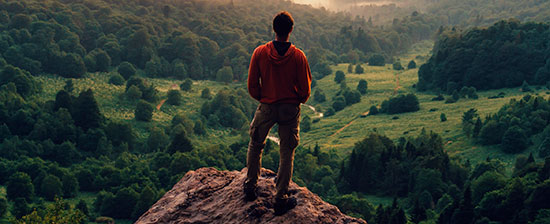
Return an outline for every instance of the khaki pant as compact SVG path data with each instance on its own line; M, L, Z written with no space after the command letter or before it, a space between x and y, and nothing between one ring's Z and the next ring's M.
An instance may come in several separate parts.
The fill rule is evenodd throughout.
M292 176L294 152L299 142L299 128L300 106L295 104L265 104L261 103L258 107L255 113L254 118L250 126L250 141L247 156L247 179L245 184L250 185L255 185L260 174L261 162L261 156L268 133L276 122L278 125L278 132L280 140L280 154L279 167L276 180L277 198L284 198L288 189L289 182Z

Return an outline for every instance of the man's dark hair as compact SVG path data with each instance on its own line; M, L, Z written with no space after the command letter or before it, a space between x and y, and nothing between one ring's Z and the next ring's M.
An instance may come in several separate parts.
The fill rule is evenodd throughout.
M278 37L287 37L290 32L292 29L294 22L293 18L292 17L289 12L285 11L280 11L282 12L277 13L273 20L273 28Z

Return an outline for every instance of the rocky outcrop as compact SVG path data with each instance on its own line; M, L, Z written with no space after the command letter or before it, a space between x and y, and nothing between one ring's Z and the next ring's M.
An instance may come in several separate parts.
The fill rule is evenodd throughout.
M197 224L201 223L234 223L238 224L247 223L285 223L300 224L325 223L329 224L340 223L354 223L367 224L364 220L353 218L341 213L337 207L325 202L319 197L304 187L300 187L294 183L290 182L289 193L296 198L298 203L295 208L280 216L275 216L273 208L275 189L274 181L276 174L270 170L262 169L258 185L258 198L254 201L248 202L244 200L243 185L246 174L246 168L240 171L219 171L213 168L202 168L195 171L190 171L169 191L145 213L138 219L137 224L161 223Z

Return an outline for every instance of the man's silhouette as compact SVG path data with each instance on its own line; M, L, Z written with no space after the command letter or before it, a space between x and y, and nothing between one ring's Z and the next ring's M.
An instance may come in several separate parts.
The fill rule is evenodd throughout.
M273 125L277 123L280 142L280 161L276 181L275 214L280 215L296 206L296 198L289 198L287 194L289 182L292 176L294 151L299 142L299 131L300 103L304 103L308 100L311 90L311 76L309 66L304 53L289 42L289 36L293 29L294 22L292 17L287 11L282 11L275 16L273 22L273 29L276 34L276 39L256 48L252 56L249 69L248 88L250 95L260 102L250 126L250 140L247 157L247 165L248 171L244 189L247 200L254 200L256 196L256 185L260 172L262 151L265 145L266 138Z

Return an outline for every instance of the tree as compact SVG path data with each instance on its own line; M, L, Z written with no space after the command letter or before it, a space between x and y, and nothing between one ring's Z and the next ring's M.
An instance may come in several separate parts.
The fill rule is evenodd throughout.
M334 111L339 111L345 108L346 104L345 98L342 96L338 96L336 97L335 97L332 104L332 109L333 107Z
M415 61L413 60L412 60L408 63L407 68L408 69L415 69L416 67L417 66Z
M47 175L42 181L40 192L47 200L53 201L55 197L62 196L63 187L62 184L61 180L57 177L53 175Z
M74 90L74 86L73 79L67 79L65 82L65 84L63 88L63 89L71 95Z
M375 55L371 55L368 59L368 65L373 66L384 66L385 64L385 59L382 55L378 54L373 54Z
M81 127L85 130L92 128L96 128L100 127L100 126L103 121L103 116L100 112L98 104L94 97L93 91L89 88L88 90L81 92L76 101L73 108L73 113L71 114L77 126Z
M172 140L167 150L168 153L182 152L186 152L194 150L193 149L191 142L187 136L185 129L181 124L180 124L175 127L174 128L175 133L172 138Z
M82 199L81 198L75 207L75 209L80 210L80 212L83 212L81 213L87 216L89 216L89 211L88 206L85 200Z
M201 93L201 98L208 99L212 99L212 95L210 89L208 88L206 88L202 90Z
M230 83L233 79L233 72L231 67L229 66L224 66L223 68L219 69L217 73L216 74L216 81L226 83L224 84Z
M191 79L187 78L187 80L186 78L180 86L180 89L183 91L190 91L192 87L193 82L192 81Z
M73 53L71 53L64 55L59 61L60 64L59 69L57 72L60 76L68 78L79 78L83 76L86 72L86 67L84 62L81 56L77 54Z
M311 129L311 118L307 115L303 117L301 123L300 122L300 127L303 132L309 132Z
M155 109L153 105L144 100L140 100L137 105L135 111L135 118L137 119L135 120L148 122L152 120L153 113L154 109Z
M2 196L0 196L0 218L5 217L3 216L7 213L8 207L8 202L6 198Z
M350 74L353 73L353 65L350 63L349 63L347 68L347 72Z
M28 204L25 198L21 197L19 197L14 200L13 209L11 213L17 218L21 218L22 217L30 212L30 209Z
M361 79L358 84L357 89L362 95L363 95L367 93L368 85L367 81L363 79Z
M326 101L326 97L324 93L323 94L322 90L316 89L318 90L315 90L313 98L314 101L321 103Z
M130 63L125 61L125 62L120 63L120 64L117 70L120 75L121 75L127 80L131 77L135 75L136 71L135 67Z
M67 198L71 198L76 196L78 192L79 187L79 183L77 179L73 174L67 173L63 175L61 180L62 182L62 184L63 196Z
M441 113L440 117L440 121L443 122L447 121L446 115L443 113Z
M29 175L23 172L17 172L13 174L12 174L9 179L6 187L7 195L8 199L13 200L17 198L21 198L30 199L34 194L34 187L32 184L31 179Z
M154 204L157 198L155 193L151 187L147 186L143 188L139 196L139 198L134 209L132 213L132 218L136 219L148 210L150 206Z
M345 80L345 76L344 72L343 72L339 70L337 72L336 70L334 81L339 84L340 83Z
M149 149L150 152L154 152L158 150L164 150L167 145L168 140L169 142L169 138L170 137L165 134L164 129L157 127L152 127L149 133L149 136L147 140L147 145Z
M166 103L170 105L174 105L178 106L181 105L182 101L182 96L179 90L169 90L167 95L168 97L166 101Z
M527 81L524 80L521 87L521 91L524 92L530 92L532 91L531 88L527 82Z
M112 216L115 218L128 218L132 217L132 213L139 199L139 194L132 189L133 188L129 188L125 187L127 188L122 188L118 190L113 199L112 204L115 205L112 212Z
M397 62L394 62L392 66L394 70L403 70L403 67L399 61L395 61Z
M115 85L119 86L124 85L125 79L118 73L113 73L110 78L109 81L109 83Z
M202 135L206 134L206 129L204 124L201 120L197 120L195 123L194 128L194 133L198 135Z
M141 99L143 94L141 90L135 85L131 85L126 92L126 97L131 100L137 100Z
M528 139L526 135L524 130L518 126L513 126L507 129L502 138L502 142L501 146L504 152L511 153L516 153L521 152L527 148L528 144Z
M355 69L355 73L358 74L363 74L364 72L364 71L363 67L359 64L357 64Z

